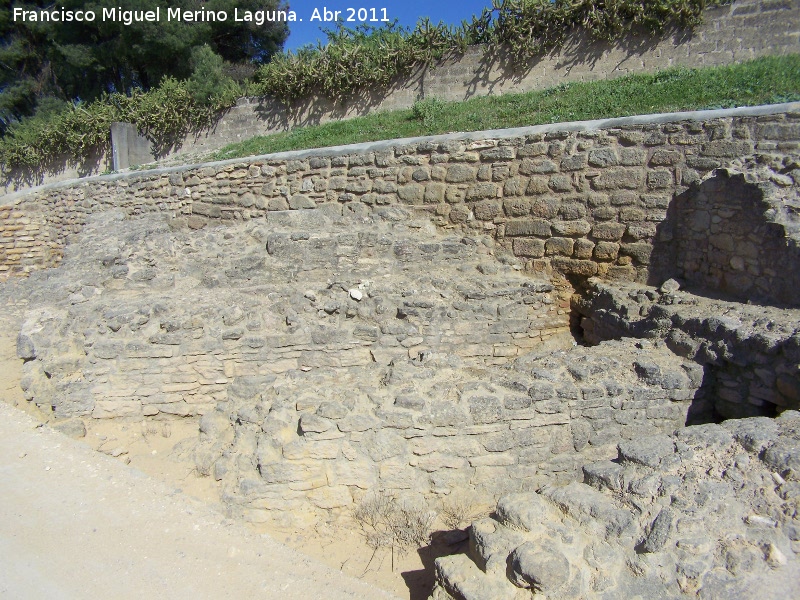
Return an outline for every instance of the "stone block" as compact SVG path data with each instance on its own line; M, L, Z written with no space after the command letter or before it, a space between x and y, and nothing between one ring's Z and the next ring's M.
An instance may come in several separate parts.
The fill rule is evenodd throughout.
M598 264L590 260L580 260L558 257L554 257L551 261L553 268L564 274L572 274L587 277L596 275L598 271Z
M595 167L601 167L601 168L614 166L618 165L619 160L616 151L610 147L606 147L602 148L592 149L588 156L588 164Z
M417 183L412 183L410 184L404 185L398 188L398 196L403 203L415 205L420 205L423 203L425 194L425 187Z
M544 549L534 542L527 542L515 548L509 557L510 567L509 579L517 586L523 588L531 588L544 593L551 594L565 585L570 577L570 563L564 554L552 548Z
M553 221L551 225L554 233L560 236L574 237L583 236L589 233L592 228L591 224L583 220L573 220L571 221Z
M573 251L573 257L580 259L591 259L595 247L595 243L587 239L579 238L581 239L576 239Z
M445 184L439 183L430 183L425 186L424 199L424 203L437 203L444 202L445 198L446 187Z
M516 176L506 179L503 188L503 193L505 197L514 196L520 196L524 195L529 182L528 178L519 176Z
M558 171L558 167L552 160L540 158L527 158L522 161L519 168L519 172L525 175L540 174L550 174Z
M671 187L674 183L673 175L671 171L663 169L656 169L648 172L647 177L647 186L649 190L664 189Z
M548 187L555 192L568 192L573 191L572 177L568 175L562 175L553 175L548 182Z
M530 236L549 237L551 234L551 227L548 221L541 219L527 219L523 220L513 220L506 223L505 230L506 237L525 236Z
M532 195L539 195L551 192L550 191L547 178L535 176L531 177L527 188L525 193Z
M540 239L520 238L515 238L513 241L513 251L516 256L535 258L542 258L545 254L545 241Z
M491 183L478 183L467 188L465 199L468 201L489 198L493 198L497 197L499 188L497 184Z
M610 223L596 223L591 230L591 236L597 240L610 241L620 241L625 232L627 227L626 224L609 222Z
M487 161L509 161L514 159L516 154L514 146L499 146L498 147L481 151L480 154L481 159Z
M498 216L501 212L500 202L487 200L475 204L471 207L476 218L483 221L489 221Z
M570 238L552 237L545 241L545 254L550 255L571 256L573 251L574 241Z
M614 260L618 257L620 245L614 242L601 241L597 243L594 249L594 255L596 259L609 261Z
M449 214L449 218L452 223L456 224L465 223L471 217L471 212L467 206L462 204L452 206Z
M622 254L632 257L637 264L646 265L650 263L650 258L653 251L653 245L643 242L635 242L637 243L622 244L620 250Z
M650 162L650 166L674 166L681 160L681 153L674 150L656 149L651 157Z
M671 456L674 452L674 443L671 437L664 435L655 435L623 442L618 445L619 459L650 467L654 469L658 468L665 457Z
M616 167L605 170L597 177L592 178L591 183L592 189L600 191L622 189L638 189L642 182L642 171L638 169L629 169Z
M561 163L561 171L575 171L584 169L587 164L587 155L584 153L574 155L562 158Z
M476 169L467 165L457 164L447 166L447 171L445 181L449 183L460 183L471 182L475 180L477 171Z
M751 146L751 142L744 140L720 139L722 140L715 140L703 145L701 151L701 155L705 157L718 158L734 158L746 155L752 152Z

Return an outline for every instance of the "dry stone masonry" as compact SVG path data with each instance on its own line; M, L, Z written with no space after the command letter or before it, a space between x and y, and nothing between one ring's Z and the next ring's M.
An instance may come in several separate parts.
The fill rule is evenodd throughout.
M491 256L492 240L486 237L441 237L430 223L409 220L407 211L391 206L367 218L312 211L270 213L268 220L197 232L173 229L161 218L126 219L118 212L101 213L84 231L82 238L55 273L31 278L34 300L48 305L30 313L18 337L18 355L26 360L23 387L34 401L59 417L88 416L99 418L154 416L163 413L185 416L202 414L227 398L227 385L238 377L263 376L291 371L389 364L395 358L422 360L430 354L446 353L473 365L500 364L569 331L569 300L548 282L533 280Z
M690 406L702 398L702 367L675 358L664 344L611 342L596 349L578 348L569 332L568 300L552 284L522 275L512 256L498 262L491 237L440 237L430 223L410 220L407 211L391 206L367 218L314 211L274 212L265 220L200 231L174 230L155 215L129 219L113 211L94 217L57 271L36 273L19 283L34 305L18 336L18 355L25 360L22 387L30 400L56 417L133 418L204 415L199 426L205 438L195 452L198 469L221 480L231 510L250 519L306 519L346 513L359 496L372 489L402 489L434 496L471 486L487 496L573 476L586 456L606 457L619 439L673 430L685 423Z
M691 360L704 368L704 385L710 392L703 403L694 403L691 421L706 422L721 418L738 418L761 415L774 416L782 410L800 408L800 334L800 312L796 309L780 309L705 298L667 287L660 289L628 284L609 285L597 280L590 280L587 293L575 301L576 310L583 316L581 322L585 339L591 343L622 337L661 339L675 354Z
M258 219L273 211L308 209L332 203L360 216L378 207L400 204L430 216L437 225L489 235L520 259L528 271L644 281L682 274L710 256L709 266L697 270L698 283L715 283L727 269L730 286L757 267L746 254L724 268L697 243L707 243L716 252L742 241L728 231L684 245L679 262L661 247L674 247L676 233L691 238L704 219L723 219L734 207L722 207L718 199L705 211L678 210L686 201L675 199L716 169L758 164L763 182L796 195L800 125L800 109L795 105L676 115L537 127L486 134L440 136L401 143L368 144L348 149L303 151L250 160L99 178L8 197L10 209L0 213L0 239L4 239L0 267L7 274L57 264L65 243L86 224L87 216L112 205L131 214L162 212L183 218L196 229L216 220ZM784 236L783 212L797 209L788 205L772 215L760 211L763 232L747 231L760 246L766 238ZM776 278L766 273L766 279L750 282L762 291ZM782 198L788 193L758 191L759 195ZM656 264L650 265L654 247L660 248ZM777 248L769 260L781 257Z
M303 152L82 181L6 198L0 216L2 303L20 314L17 344L26 396L63 427L88 419L196 419L200 436L187 447L199 472L218 481L223 504L234 517L299 526L349 519L356 502L377 491L437 504L467 489L498 504L495 515L469 527L470 553L438 559L434 600L545 597L754 597L798 595L800 340L798 236L800 112L797 105L673 115L448 136Z

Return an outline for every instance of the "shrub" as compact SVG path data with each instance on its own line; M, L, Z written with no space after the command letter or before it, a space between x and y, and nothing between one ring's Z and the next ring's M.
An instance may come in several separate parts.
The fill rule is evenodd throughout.
M422 19L412 31L398 26L396 22L380 27L364 25L349 30L340 24L336 29L327 31L327 43L276 56L257 71L255 89L259 94L272 96L288 105L303 98L320 95L336 100L347 98L359 90L367 90L388 85L395 77L409 73L417 66L428 63L448 52L464 52L469 45L486 44L492 50L506 49L514 62L521 62L556 47L573 31L582 29L595 38L611 41L636 28L642 28L655 33L671 27L693 27L701 21L702 11L708 6L724 4L731 0L658 0L651 2L638 2L631 0L493 0L492 6L458 27L451 27Z
M240 90L233 80L225 72L224 60L212 50L206 43L205 45L192 49L191 64L193 71L186 84L188 91L194 102L200 105L213 105L231 95L235 98L239 96Z
M437 118L442 114L445 103L434 97L435 98L422 99L415 102L412 108L412 117L417 120L421 121L426 128L432 128L436 122Z
M460 529L467 526L476 520L488 514L492 509L484 504L473 492L455 491L442 500L442 507L440 513L440 517L445 525L451 529Z
M437 514L431 511L422 503L413 503L406 499L401 501L384 490L367 495L358 505L352 513L360 532L368 546L373 549L373 555L382 548L390 549L392 557L392 570L394 570L394 553L403 554L411 549L423 547L428 543L433 523Z

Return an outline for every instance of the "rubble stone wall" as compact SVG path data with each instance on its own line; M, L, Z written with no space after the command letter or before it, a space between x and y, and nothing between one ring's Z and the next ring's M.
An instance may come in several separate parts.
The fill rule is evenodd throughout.
M344 210L363 215L383 205L401 204L428 214L438 226L487 233L525 263L528 271L645 281L671 276L675 259L650 264L654 246L669 247L676 233L666 218L673 199L717 168L741 165L748 157L772 169L774 185L797 189L797 151L800 145L800 105L654 116L404 140L327 150L312 150L250 159L100 178L49 187L7 198L6 218L0 221L0 237L13 240L14 248L30 241L15 239L23 220L41 224L36 236L47 249L26 254L4 252L0 262L7 274L55 264L66 241L84 226L88 214L113 206L134 214L162 210L196 228L215 220L243 220L261 217L271 211L310 209L328 204L343 205ZM685 252L681 262L688 267L693 259Z
M56 419L82 418L163 419L199 417L201 439L193 455L199 471L220 480L225 503L233 513L254 520L303 521L342 516L369 490L386 489L433 498L471 487L487 496L575 478L582 460L610 458L619 439L629 440L682 427L692 407L704 399L703 369L689 360L676 358L663 342L627 340L592 347L576 346L568 328L570 291L528 275L486 235L448 235L399 206L380 207L367 217L334 209L270 212L268 218L197 230L171 228L160 214L127 217L121 210L93 215L57 270L36 272L1 289L0 303L21 295L30 302L17 341L17 355L24 360L21 385L27 398Z
M781 309L706 298L675 290L662 291L633 284L608 285L598 281L592 281L588 291L573 304L580 314L584 338L591 343L620 338L661 339L677 355L693 361L705 369L703 387L709 391L702 400L694 403L689 418L690 424L754 416L773 416L788 409L797 410L800 406L800 314L797 309Z
M676 259L676 276L687 282L712 290L717 290L732 298L795 306L800 303L797 291L800 287L800 238L797 234L800 224L797 213L800 203L799 188L791 177L774 172L768 181L748 181L744 174L733 175L721 170L718 175L693 186L675 199L673 248L668 254ZM785 197L780 196L783 191L791 192ZM773 185L777 180L782 186Z

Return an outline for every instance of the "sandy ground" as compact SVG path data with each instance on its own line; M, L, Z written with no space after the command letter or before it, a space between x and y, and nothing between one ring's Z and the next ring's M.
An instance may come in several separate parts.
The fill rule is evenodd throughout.
M5 325L0 336L0 399L0 465L0 597L17 599L124 598L256 598L391 598L390 594L348 576L227 518L214 508L215 488L211 480L196 477L189 464L171 455L175 444L197 433L197 423L179 421L147 424L91 423L84 439L78 442L41 424L41 413L27 405L19 385L21 365L15 354L14 331ZM149 478L143 471L159 475Z
M128 466L49 429L11 406L0 404L0 596L17 599L38 598L272 598L279 599L338 598L390 598L388 594L330 568L225 518L208 506Z
M166 587L184 579L183 571L171 571L192 563L191 581L202 571L252 569L259 573L258 561L263 559L260 543L274 551L276 540L296 550L338 571L404 599L425 600L433 587L433 560L438 556L464 550L465 543L450 545L442 542L403 554L382 549L374 553L353 526L322 524L312 529L288 530L261 524L221 524L223 517L216 483L211 478L198 476L186 449L199 430L194 419L136 422L85 420L86 436L72 440L39 424L48 417L25 400L20 386L21 362L16 356L14 324L6 321L0 329L0 398L19 411L1 405L4 425L15 429L1 433L5 447L0 446L0 469L4 474L0 495L0 519L9 526L0 526L0 595L12 598L60 598L87 597L78 578L69 575L87 569L98 587L92 597L144 597L150 590L162 597L183 597L183 589L174 594ZM251 543L246 552L230 539L214 541L214 549L226 548L236 555L200 553L207 543L195 538L191 546L173 547L169 536L158 530L160 520L166 530L176 510L185 522L202 513L204 532L211 526L219 536L244 535ZM96 536L100 522L113 514L86 508L96 502L107 508L112 491L120 515L134 511L139 520L118 519L116 524L105 523L106 535ZM184 597L230 598L228 585L207 588L203 593ZM154 502L152 519L137 505L139 492L146 487L149 501ZM275 590L270 578L254 581L247 587L265 598L263 590ZM84 556L89 561L114 555L118 567L109 569L108 578L102 565L75 558ZM40 495L47 489L59 489L59 494L34 501L30 494ZM10 439L22 436L27 447L5 444ZM123 587L105 587L125 581L119 567L132 577ZM71 500L60 495L71 487L76 494ZM341 597L382 597L377 590L372 594ZM175 554L190 558L175 565ZM306 564L309 558L295 556L294 562ZM49 568L52 560L61 564L60 571ZM23 479L29 479L26 492L20 491ZM242 587L237 597L250 597ZM65 552L73 542L82 546ZM152 581L135 573L152 574ZM22 549L15 547L22 541L29 547ZM80 522L67 522L78 514ZM160 568L153 564L158 553ZM48 577L40 577L46 565ZM68 470L59 469L67 460ZM115 535L126 539L113 541Z

